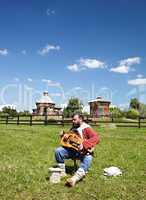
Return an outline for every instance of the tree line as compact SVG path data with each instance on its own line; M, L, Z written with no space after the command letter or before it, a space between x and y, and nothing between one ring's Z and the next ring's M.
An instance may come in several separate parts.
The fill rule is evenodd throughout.
M139 102L137 98L133 98L130 100L129 107L127 110L121 110L120 108L116 107L110 107L110 115L115 118L121 118L123 117L128 118L135 119L139 116L141 116L146 117L146 104ZM84 106L82 102L81 102L79 98L78 98L73 97L69 99L67 106L63 109L63 113L64 117L71 117L74 113L78 112L79 113L83 113L81 114L86 115L88 114L87 112L83 112L83 108ZM14 117L18 115L21 116L27 116L32 114L28 111L27 110L22 112L18 112L17 110L10 107L3 107L2 111L0 111L0 115L3 116L10 116Z

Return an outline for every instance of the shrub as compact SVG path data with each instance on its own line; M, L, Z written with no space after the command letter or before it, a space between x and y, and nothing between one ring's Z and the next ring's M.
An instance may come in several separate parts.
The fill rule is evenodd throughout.
M131 119L135 119L138 118L139 114L139 112L135 109L129 109L126 114L126 117Z

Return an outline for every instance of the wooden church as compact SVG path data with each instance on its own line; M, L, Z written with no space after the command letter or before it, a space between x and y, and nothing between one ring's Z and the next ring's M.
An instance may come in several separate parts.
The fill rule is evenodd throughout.
M98 97L94 100L92 100L88 102L90 107L90 116L93 117L109 117L110 112L109 111L109 106L111 102L106 100L102 99L102 97Z

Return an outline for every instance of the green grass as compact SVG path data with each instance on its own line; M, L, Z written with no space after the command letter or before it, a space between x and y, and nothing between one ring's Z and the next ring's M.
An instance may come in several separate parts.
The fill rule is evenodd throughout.
M108 200L142 200L146 199L146 129L130 128L105 129L103 128L97 129L101 136L101 143L96 147L95 154L91 169L84 180L80 182L73 188L67 188L65 185L65 178L58 184L50 184L47 179L48 175L48 167L52 166L55 163L54 158L54 150L59 144L58 132L61 130L61 126L36 126L28 127L30 126L0 125L0 200L86 200L90 199ZM103 169L110 166L116 166L122 169L123 175L119 177L113 177L107 178L103 176ZM74 161L67 161L66 164L72 166Z

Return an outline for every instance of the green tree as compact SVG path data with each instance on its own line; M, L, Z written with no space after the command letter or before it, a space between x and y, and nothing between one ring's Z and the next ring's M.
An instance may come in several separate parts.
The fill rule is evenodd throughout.
M139 110L140 106L140 103L137 98L132 98L130 102L130 109L134 109Z
M18 113L20 114L18 115L23 116L29 116L31 113L29 111L25 110Z
M140 103L140 106L139 111L141 116L146 117L146 104Z
M17 112L16 109L14 109L8 106L9 107L3 107L2 112L2 113L7 114L13 117L16 116L17 116Z
M119 118L123 117L123 112L119 109L121 108L114 107L116 108L110 108L110 115L114 118Z
M64 110L63 113L65 117L70 117L75 113L77 112L82 113L83 105L78 98L71 97L73 98L70 98L67 106Z
M130 109L128 110L126 115L128 115L126 117L131 119L135 119L138 118L139 114L138 110L136 109Z

